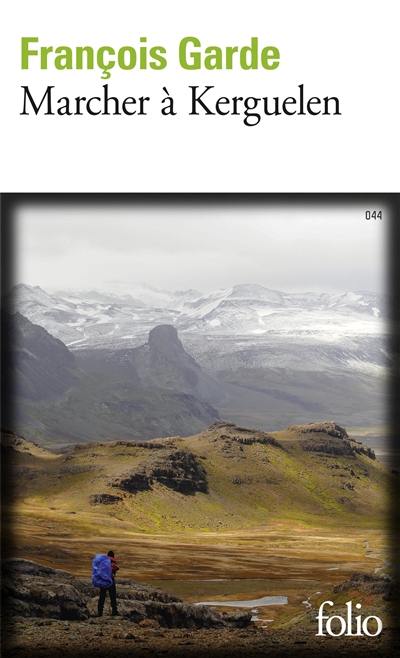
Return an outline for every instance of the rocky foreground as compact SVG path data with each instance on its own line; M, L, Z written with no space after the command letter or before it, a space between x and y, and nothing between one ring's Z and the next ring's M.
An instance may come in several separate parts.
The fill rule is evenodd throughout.
M78 578L67 572L55 569L22 559L6 560L3 586L7 601L8 615L34 618L55 619L66 621L84 621L97 614L98 589L92 587L89 582ZM179 599L153 587L143 585L129 579L118 579L118 608L121 619L136 623L153 621L165 628L240 628L250 625L251 613L221 614L207 607L187 604Z
M105 615L101 618L96 617L97 603L97 591L86 581L61 570L54 569L21 559L6 560L3 588L5 596L5 622L3 629L6 639L6 656L13 658L29 656L61 656L65 657L96 656L103 658L130 656L247 656L326 656L330 655L385 656L393 643L393 629L387 626L384 633L376 638L315 638L315 610L309 610L287 627L272 631L252 624L250 613L227 614L218 612L205 606L190 605L158 589L125 579L118 581L119 616L112 617L106 606ZM385 577L358 574L338 588L336 592L362 592L375 596L370 613L376 610L377 601L392 599L390 580Z

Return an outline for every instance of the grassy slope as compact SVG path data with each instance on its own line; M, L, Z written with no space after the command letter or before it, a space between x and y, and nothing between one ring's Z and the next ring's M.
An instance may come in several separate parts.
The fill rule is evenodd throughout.
M36 460L32 467L41 471L37 478L20 478L15 512L20 516L57 526L60 531L80 535L89 533L119 536L125 534L139 532L149 533L230 531L267 527L276 522L307 524L314 526L340 526L374 528L382 525L387 507L386 492L387 473L381 464L364 456L330 456L302 451L299 434L287 431L273 433L285 449L262 444L244 445L234 442L226 449L224 437L231 429L216 428L191 437L157 440L165 445L166 453L173 447L186 449L197 455L207 472L209 492L186 496L158 484L152 490L133 494L125 494L109 485L110 478L135 469L140 464L158 459L164 450L152 450L134 445L96 444L83 447L69 455L53 460ZM115 505L92 505L89 500L90 494L106 492L123 496L123 500ZM352 482L354 490L342 489L344 482ZM233 480L239 477L243 484L234 484ZM236 427L233 435L241 435ZM334 463L340 468L328 468Z

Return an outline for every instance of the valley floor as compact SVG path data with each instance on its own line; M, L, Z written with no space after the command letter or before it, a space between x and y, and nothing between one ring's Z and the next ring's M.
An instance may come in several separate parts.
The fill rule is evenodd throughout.
M66 570L80 577L90 578L91 560L95 553L105 551L112 547L119 559L120 569L119 575L157 586L187 602L220 601L222 610L224 601L257 599L266 596L288 596L288 604L259 607L255 614L257 627L280 628L305 613L337 585L347 579L353 572L380 573L386 564L388 547L386 534L379 529L325 527L321 529L285 523L275 523L271 527L245 531L153 535L136 533L129 529L100 537L78 536L28 516L13 519L13 556L26 558L45 565Z
M182 534L139 534L128 528L103 536L74 535L66 529L27 514L13 519L13 555L65 570L90 580L90 559L94 553L113 547L119 559L121 577L129 577L156 586L189 602L220 600L223 611L223 601L256 599L264 596L283 595L288 597L288 604L260 607L254 610L254 623L246 628L191 629L165 628L149 620L137 623L109 616L108 607L102 619L93 618L83 621L67 621L17 617L6 631L9 638L7 658L47 658L61 656L65 658L121 658L125 656L217 657L222 658L273 656L355 656L387 655L394 638L390 611L381 596L372 596L359 591L332 594L334 586L347 580L353 572L380 573L386 570L388 537L382 528L316 527L277 522L267 528L259 528L252 531L228 531ZM332 597L337 605L334 612L344 614L344 603L350 599L362 602L364 614L379 614L384 622L384 633L377 638L317 638L315 617L320 603Z

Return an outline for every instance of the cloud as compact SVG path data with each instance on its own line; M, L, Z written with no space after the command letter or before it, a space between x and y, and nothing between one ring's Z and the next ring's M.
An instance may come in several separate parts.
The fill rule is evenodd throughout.
M197 204L151 203L113 204L111 196L110 202L102 205L71 205L20 206L16 221L17 225L15 250L17 280L47 288L102 288L114 279L128 286L139 282L166 289L197 288L204 291L245 282L256 282L271 288L289 290L306 290L383 289L385 273L385 223L364 221L364 206L294 205L248 204L231 202L227 204Z

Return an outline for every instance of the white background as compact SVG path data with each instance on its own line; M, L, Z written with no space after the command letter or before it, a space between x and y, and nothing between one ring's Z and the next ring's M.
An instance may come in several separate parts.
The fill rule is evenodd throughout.
M63 3L52 0L9 0L1 21L1 155L0 190L4 192L185 191L260 191L264 192L399 191L399 36L400 6L399 0L287 0L240 2L232 0L202 0L198 2L167 0L136 2L129 0L69 0ZM101 80L99 72L20 70L20 36L38 36L42 45L136 45L140 36L148 36L148 42L167 46L169 63L164 71L113 71L110 81ZM240 117L188 117L188 84L215 84L220 95L292 96L301 82L310 96L336 95L341 98L342 117L265 117L257 127L245 127ZM20 116L23 84L29 84L31 91L41 97L48 84L55 84L57 95L95 95L106 81L112 93L122 96L149 95L153 99L148 117L72 117ZM280 47L282 65L275 71L184 71L177 65L177 47L181 37L196 34L205 45L248 45L251 36L258 36L261 43ZM178 117L162 117L159 110L164 85L177 100Z

